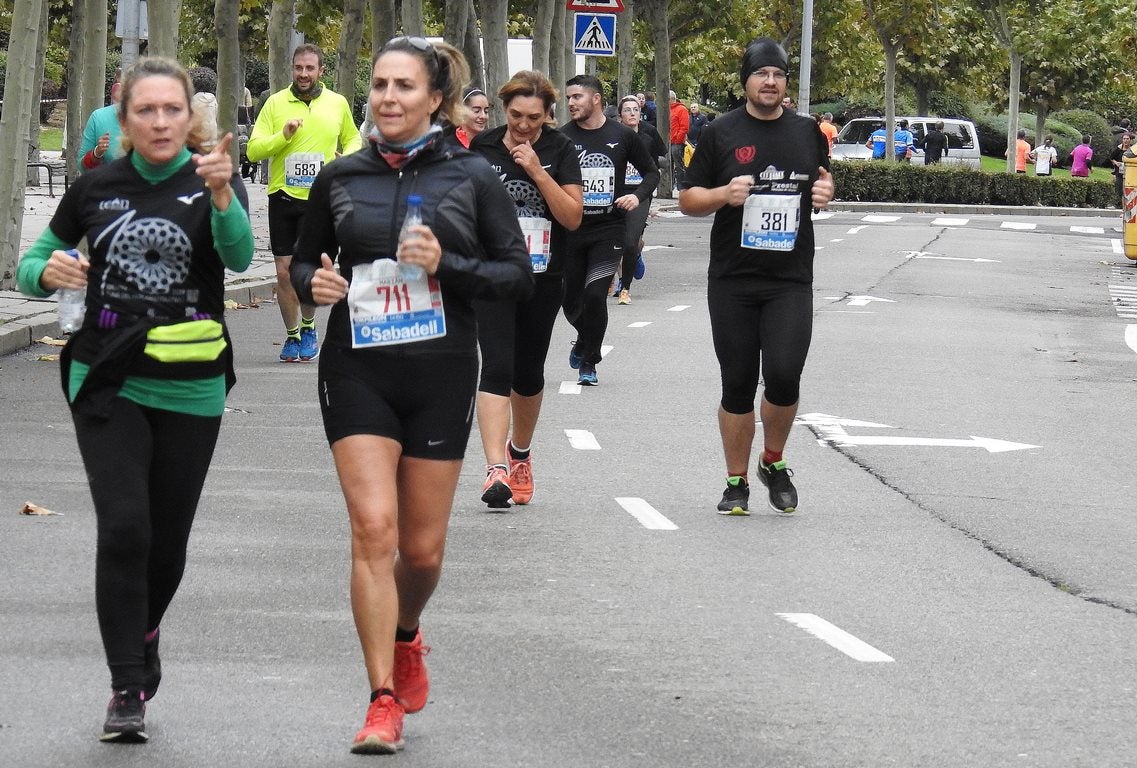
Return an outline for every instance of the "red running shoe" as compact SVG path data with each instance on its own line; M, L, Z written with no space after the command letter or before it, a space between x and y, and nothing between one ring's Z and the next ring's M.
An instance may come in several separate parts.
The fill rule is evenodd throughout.
M534 483L532 469L531 455L523 460L516 460L510 454L509 459L509 485L511 489L513 504L528 504L532 499L534 492Z
M403 732L404 708L394 697L388 694L381 694L368 708L363 728L356 734L351 749L352 754L394 754L404 746Z
M400 703L407 713L415 713L423 709L427 702L429 691L429 675L423 658L431 649L423 644L421 628L418 628L414 640L407 642L395 642L393 681L396 695Z

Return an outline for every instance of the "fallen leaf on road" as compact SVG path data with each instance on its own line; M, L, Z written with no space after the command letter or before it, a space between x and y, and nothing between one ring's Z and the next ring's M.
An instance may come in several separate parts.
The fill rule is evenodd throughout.
M48 336L44 336L37 342L51 346L62 347L66 345L66 340L53 338Z
M36 357L37 361L42 361L51 362L58 361L60 357L58 354L46 354Z
M19 514L33 516L62 516L62 514L37 505L31 502L26 502L21 510Z

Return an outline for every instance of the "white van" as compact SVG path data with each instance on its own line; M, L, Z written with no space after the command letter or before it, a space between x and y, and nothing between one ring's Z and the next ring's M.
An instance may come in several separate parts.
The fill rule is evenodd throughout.
M945 124L943 130L948 139L948 150L941 162L947 164L961 164L977 169L980 165L980 151L976 126L970 121L952 118L898 116L895 121L907 120L917 147L934 124L941 121ZM867 117L850 120L839 132L833 144L832 155L833 159L858 160L870 160L873 151L865 145L872 133L884 125L884 119L879 117ZM923 153L918 149L910 161L914 164L924 163Z

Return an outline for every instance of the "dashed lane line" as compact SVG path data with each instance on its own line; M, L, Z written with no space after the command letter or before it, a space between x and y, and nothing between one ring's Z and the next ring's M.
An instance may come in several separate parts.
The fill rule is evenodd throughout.
M1117 238L1112 238L1111 243L1112 249L1114 254L1121 255L1123 254L1122 240Z
M901 217L897 215L888 215L870 214L861 218L861 221L873 223L890 223L898 221Z
M1094 234L1104 234L1106 230L1102 227L1082 226L1071 226L1069 230L1073 233Z
M964 226L971 221L967 218L952 218L940 217L942 218L937 218L932 221L932 225L941 226Z
M862 230L868 228L867 225L859 225L861 226L856 226L848 230L847 234L857 234Z
M631 328L642 328L653 324L649 321L639 321L631 323L626 327Z
M1038 227L1035 223L1016 222L1003 221L1000 226L1005 229L1029 231L1027 230L1034 230Z
M586 430L570 429L566 429L565 433L569 440L571 447L578 450L601 450L600 446L596 438L592 432Z
M642 498L628 497L618 497L614 500L626 511L639 521L642 526L651 530L677 530L678 526L656 510Z
M669 312L680 312L690 308L691 305L677 305L672 307L667 310Z
M776 613L777 616L802 629L857 661L876 663L889 663L895 661L895 659L818 616L808 613Z
M559 394L577 395L581 394L582 387L578 382L570 381L562 381L559 388Z

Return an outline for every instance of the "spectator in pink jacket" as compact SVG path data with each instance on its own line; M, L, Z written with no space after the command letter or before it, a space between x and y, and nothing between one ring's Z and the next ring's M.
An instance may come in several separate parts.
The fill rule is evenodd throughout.
M1091 135L1083 135L1081 144L1077 145L1072 151L1071 156L1071 176L1080 177L1088 177L1090 174L1090 165L1093 155L1093 149L1090 147Z

